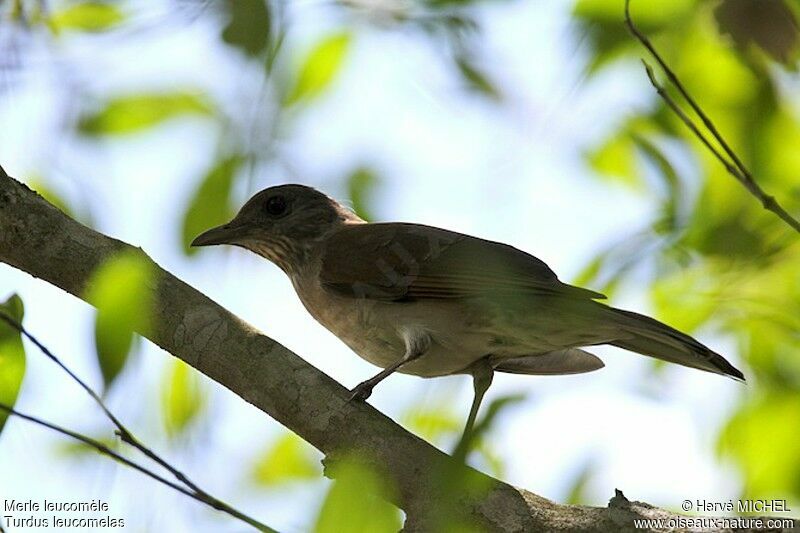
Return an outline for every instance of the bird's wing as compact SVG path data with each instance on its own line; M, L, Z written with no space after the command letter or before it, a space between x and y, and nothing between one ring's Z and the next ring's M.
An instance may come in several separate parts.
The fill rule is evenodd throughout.
M320 278L325 289L346 295L381 300L394 300L464 298L510 293L529 292L589 300L605 298L602 294L561 283L551 269L539 259L510 246L428 226L403 223L356 224L343 228L328 239L322 258Z

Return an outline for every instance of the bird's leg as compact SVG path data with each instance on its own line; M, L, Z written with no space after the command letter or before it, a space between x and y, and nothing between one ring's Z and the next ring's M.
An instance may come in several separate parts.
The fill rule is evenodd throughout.
M461 439L461 443L466 443L470 439L482 400L486 392L492 383L494 370L486 358L474 364L471 369L471 373L473 377L474 395L473 401Z
M407 332L404 336L406 347L405 356L395 363L388 367L369 379L359 384L351 390L350 400L363 401L370 397L374 387L384 379L396 371L402 366L422 356L428 350L431 341L427 334L415 335Z
M350 399L351 400L363 401L370 397L373 389L377 384L390 375L403 365L413 359L404 356L404 358L383 370L374 376L367 380L362 382L352 389ZM413 358L419 357L420 354Z

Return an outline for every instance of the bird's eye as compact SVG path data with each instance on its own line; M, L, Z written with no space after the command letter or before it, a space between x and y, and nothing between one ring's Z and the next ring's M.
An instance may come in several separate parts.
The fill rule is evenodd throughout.
M273 216L278 216L283 215L286 211L287 206L285 198L282 196L273 196L267 199L265 208L266 208L267 213Z

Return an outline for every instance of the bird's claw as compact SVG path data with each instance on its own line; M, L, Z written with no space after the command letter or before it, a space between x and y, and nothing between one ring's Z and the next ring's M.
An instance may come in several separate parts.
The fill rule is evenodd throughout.
M361 383L355 387L350 391L351 393L349 400L352 401L364 401L370 397L372 393L373 385L368 381L366 381Z

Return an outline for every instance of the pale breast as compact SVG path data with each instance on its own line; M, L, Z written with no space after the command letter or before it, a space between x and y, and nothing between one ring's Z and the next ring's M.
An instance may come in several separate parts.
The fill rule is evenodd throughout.
M384 368L392 364L404 355L404 343L394 327L388 327L374 312L374 302L361 299L348 298L329 293L316 282L306 283L294 283L294 287L301 301L309 313L321 324L335 335L360 356L371 363Z
M460 372L475 361L488 354L487 349L491 340L485 329L469 323L468 317L457 309L451 309L454 303L430 302L387 302L342 296L325 290L317 282L297 281L293 279L295 289L300 299L310 314L320 323L349 346L356 354L374 365L384 368L396 362L405 355L405 345L402 332L410 328L429 332L432 342L425 355L401 368L399 372L427 377L441 376Z

